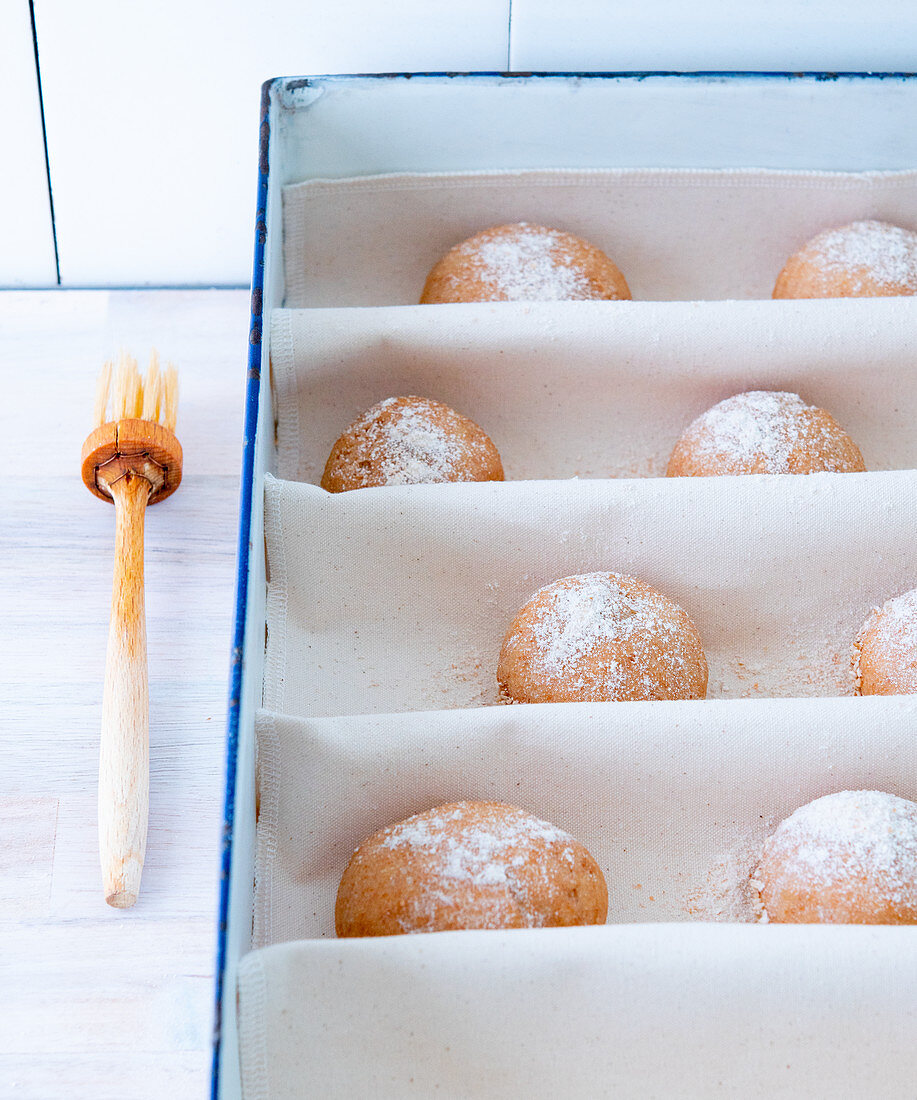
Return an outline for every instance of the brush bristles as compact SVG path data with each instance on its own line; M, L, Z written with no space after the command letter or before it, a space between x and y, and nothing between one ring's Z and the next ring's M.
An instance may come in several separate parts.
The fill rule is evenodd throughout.
M106 422L106 413L112 376L112 361L106 361L103 366L98 379L97 386L93 420L96 427L99 427Z
M160 408L161 394L161 379L158 354L154 348L151 353L146 379L142 386L142 402L141 419L152 421L158 421Z
M119 355L116 367L110 361L104 364L98 380L94 416L96 426L122 419L136 418L159 423L174 433L177 416L178 394L177 370L169 363L163 371L160 367L158 353L153 348L145 381L140 373L136 360L123 351Z
M119 356L115 373L114 388L112 396L112 406L113 420L139 417L142 410L143 383L136 360L122 351Z
M179 391L178 375L175 367L170 362L166 367L162 380L162 391L160 407L160 422L169 430L174 432L177 419L177 415Z

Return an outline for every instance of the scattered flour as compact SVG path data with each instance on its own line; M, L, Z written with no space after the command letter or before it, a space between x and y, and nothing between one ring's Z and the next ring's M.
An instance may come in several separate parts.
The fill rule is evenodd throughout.
M760 857L762 834L769 826L763 821L759 830L737 838L733 846L722 853L716 863L709 871L705 882L687 895L683 904L685 911L694 919L716 922L738 922L751 923L762 921L763 907L752 873Z

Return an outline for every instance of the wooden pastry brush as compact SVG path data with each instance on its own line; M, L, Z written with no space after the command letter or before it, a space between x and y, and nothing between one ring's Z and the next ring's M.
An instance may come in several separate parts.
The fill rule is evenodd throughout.
M112 907L128 908L137 901L146 845L149 788L148 685L144 599L144 522L146 505L165 499L181 484L182 449L174 434L178 392L177 374L171 365L161 372L155 350L144 381L134 359L122 352L114 370L106 362L99 379L95 408L95 427L82 448L82 479L95 496L115 504L116 530L113 589L103 699L99 783L99 841L105 899Z

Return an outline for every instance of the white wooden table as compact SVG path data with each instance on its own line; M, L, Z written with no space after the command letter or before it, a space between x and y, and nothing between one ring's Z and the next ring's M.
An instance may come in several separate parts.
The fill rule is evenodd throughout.
M248 318L247 290L9 292L0 294L0 360L4 385L0 519L0 1024L0 1096L14 1100L205 1097L208 1088L225 732ZM98 729L111 583L114 511L83 488L79 474L80 446L90 429L96 376L101 362L123 345L145 360L151 344L179 367L181 390L177 433L184 447L184 481L175 496L151 509L147 518L147 603L151 697L151 801L148 849L140 900L134 909L121 913L105 906L100 887L96 827Z

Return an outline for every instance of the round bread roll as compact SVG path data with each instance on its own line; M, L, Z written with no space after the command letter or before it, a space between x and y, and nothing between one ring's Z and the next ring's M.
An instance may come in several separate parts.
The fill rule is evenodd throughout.
M692 422L675 445L667 469L668 477L756 474L807 474L817 472L862 472L865 468L860 450L828 412L804 403L797 394L785 392L749 391L721 401Z
M917 294L917 233L888 223L866 220L821 232L789 259L777 279L772 295L774 299L894 296Z
M489 228L452 248L431 270L421 295L420 304L468 302L631 299L631 295L624 277L614 263L599 249L573 235L545 227L522 222Z
M766 918L774 923L917 924L917 804L891 794L874 791L845 791L821 797L797 810L781 824L764 845L762 857L752 880L760 891Z
M540 589L516 615L504 638L496 675L504 700L518 703L642 700L703 699L706 694L708 668L698 631L683 609L640 580L613 573L599 572L562 578Z
M608 905L607 889L601 869L585 847L559 829L514 806L496 802L463 801L440 806L377 832L357 848L343 875L337 895L335 918L337 936L346 937L476 929L504 929L567 926L605 923Z
M387 398L362 414L335 442L321 478L321 486L332 493L371 487L469 481L503 481L504 474L500 456L492 441L476 423L439 402L416 396Z
M882 607L873 610L856 636L853 649L852 663L857 695L888 695L917 693L917 588L887 601Z

